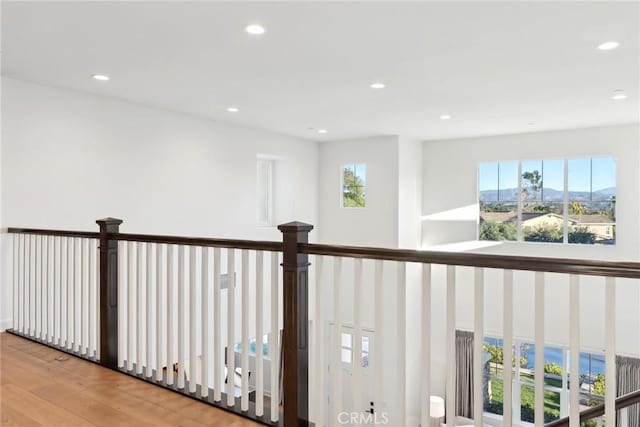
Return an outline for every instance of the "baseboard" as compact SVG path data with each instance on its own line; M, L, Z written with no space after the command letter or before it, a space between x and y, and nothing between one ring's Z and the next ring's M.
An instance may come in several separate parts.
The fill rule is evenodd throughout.
M8 319L0 319L0 332L7 330L5 329L10 329L12 326L12 319L10 318Z

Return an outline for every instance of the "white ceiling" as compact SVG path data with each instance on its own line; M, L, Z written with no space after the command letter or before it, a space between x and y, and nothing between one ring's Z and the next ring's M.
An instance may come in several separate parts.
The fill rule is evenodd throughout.
M606 2L250 2L95 2L43 3L2 1L2 74L13 78L93 93L312 139L324 140L383 134L396 134L428 139L525 132L638 121L640 42L639 3ZM250 23L264 24L268 33L260 37L246 35L243 28ZM620 48L606 52L595 49L599 43L610 40L619 41ZM623 101L610 100L613 90L623 89L630 97ZM97 72L111 76L110 82L97 82L90 77ZM388 84L385 90L371 90L368 85L378 80ZM329 132L323 136L308 128L326 128ZM227 106L239 106L240 113L227 113ZM454 119L443 121L438 117L450 113Z

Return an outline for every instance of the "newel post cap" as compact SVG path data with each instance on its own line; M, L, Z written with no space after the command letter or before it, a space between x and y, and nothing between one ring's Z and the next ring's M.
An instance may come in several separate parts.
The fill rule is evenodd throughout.
M96 220L96 223L100 225L119 225L123 223L123 220L111 217L107 217L105 218Z
M278 228L281 232L285 233L296 232L310 232L314 228L313 225L297 221L291 222L279 225Z

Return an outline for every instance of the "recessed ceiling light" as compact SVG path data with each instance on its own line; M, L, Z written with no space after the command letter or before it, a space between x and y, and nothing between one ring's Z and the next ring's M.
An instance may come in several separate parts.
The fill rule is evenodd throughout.
M623 100L627 98L627 95L621 90L617 90L613 92L612 99L615 100Z
M619 45L619 43L614 41L609 41L601 44L597 47L597 49L602 50L611 50L617 48Z
M110 80L109 76L101 74L95 74L92 76L95 80L104 81L108 81Z
M382 89L386 87L387 86L383 83L379 82L374 82L376 83L373 83L369 86L373 89Z
M531 126L535 125L535 122L529 122L528 125Z
M452 118L452 116L447 114L443 115L441 115L440 118L442 120L448 120Z
M246 32L252 35L260 35L265 34L266 30L263 26L255 24L251 24L253 25L248 25L245 29Z
M235 113L239 111L240 110L236 107L228 107L227 110L229 112Z
M320 134L326 134L327 132L327 130L325 129L318 129L317 133L318 132Z

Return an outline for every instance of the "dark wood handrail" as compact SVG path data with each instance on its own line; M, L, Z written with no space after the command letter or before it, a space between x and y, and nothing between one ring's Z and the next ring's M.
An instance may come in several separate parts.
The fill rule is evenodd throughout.
M219 247L241 249L271 251L280 252L284 249L282 242L272 241L243 240L233 239L207 238L195 237L160 235L137 234L125 233L108 233L108 238L123 241L132 241L150 243L171 244L191 246ZM75 231L43 229L17 228L8 228L7 233L57 236L70 237L93 238L98 239L101 235L96 232Z
M209 238L157 235L122 233L110 234L109 237L117 240L167 244L173 244L191 246L222 247L229 248L280 252L284 249L282 242L272 241L243 240L231 239Z
M387 260L409 262L519 270L631 278L640 278L640 262L620 262L574 259L464 253L381 248L303 243L298 246L299 251L306 254ZM111 233L108 237L116 240L196 246L218 247L282 252L282 242L192 237L122 233ZM10 233L89 238L99 238L98 232L19 228L7 228Z
M437 251L426 251L369 247L343 246L304 243L298 245L299 252L308 254L371 259L463 266L532 271L631 278L640 278L640 263L634 262L615 262L577 259L532 257L467 253L457 253Z
M79 231L59 230L43 229L21 228L14 228L10 227L7 229L7 233L20 234L45 235L50 236L74 237L85 238L89 238L98 239L100 235L98 232Z
M640 390L618 397L615 402L615 407L616 411L625 408L634 404L640 403ZM605 405L603 404L585 410L580 413L580 423L603 416L605 412ZM546 424L545 427L569 427L569 416Z

